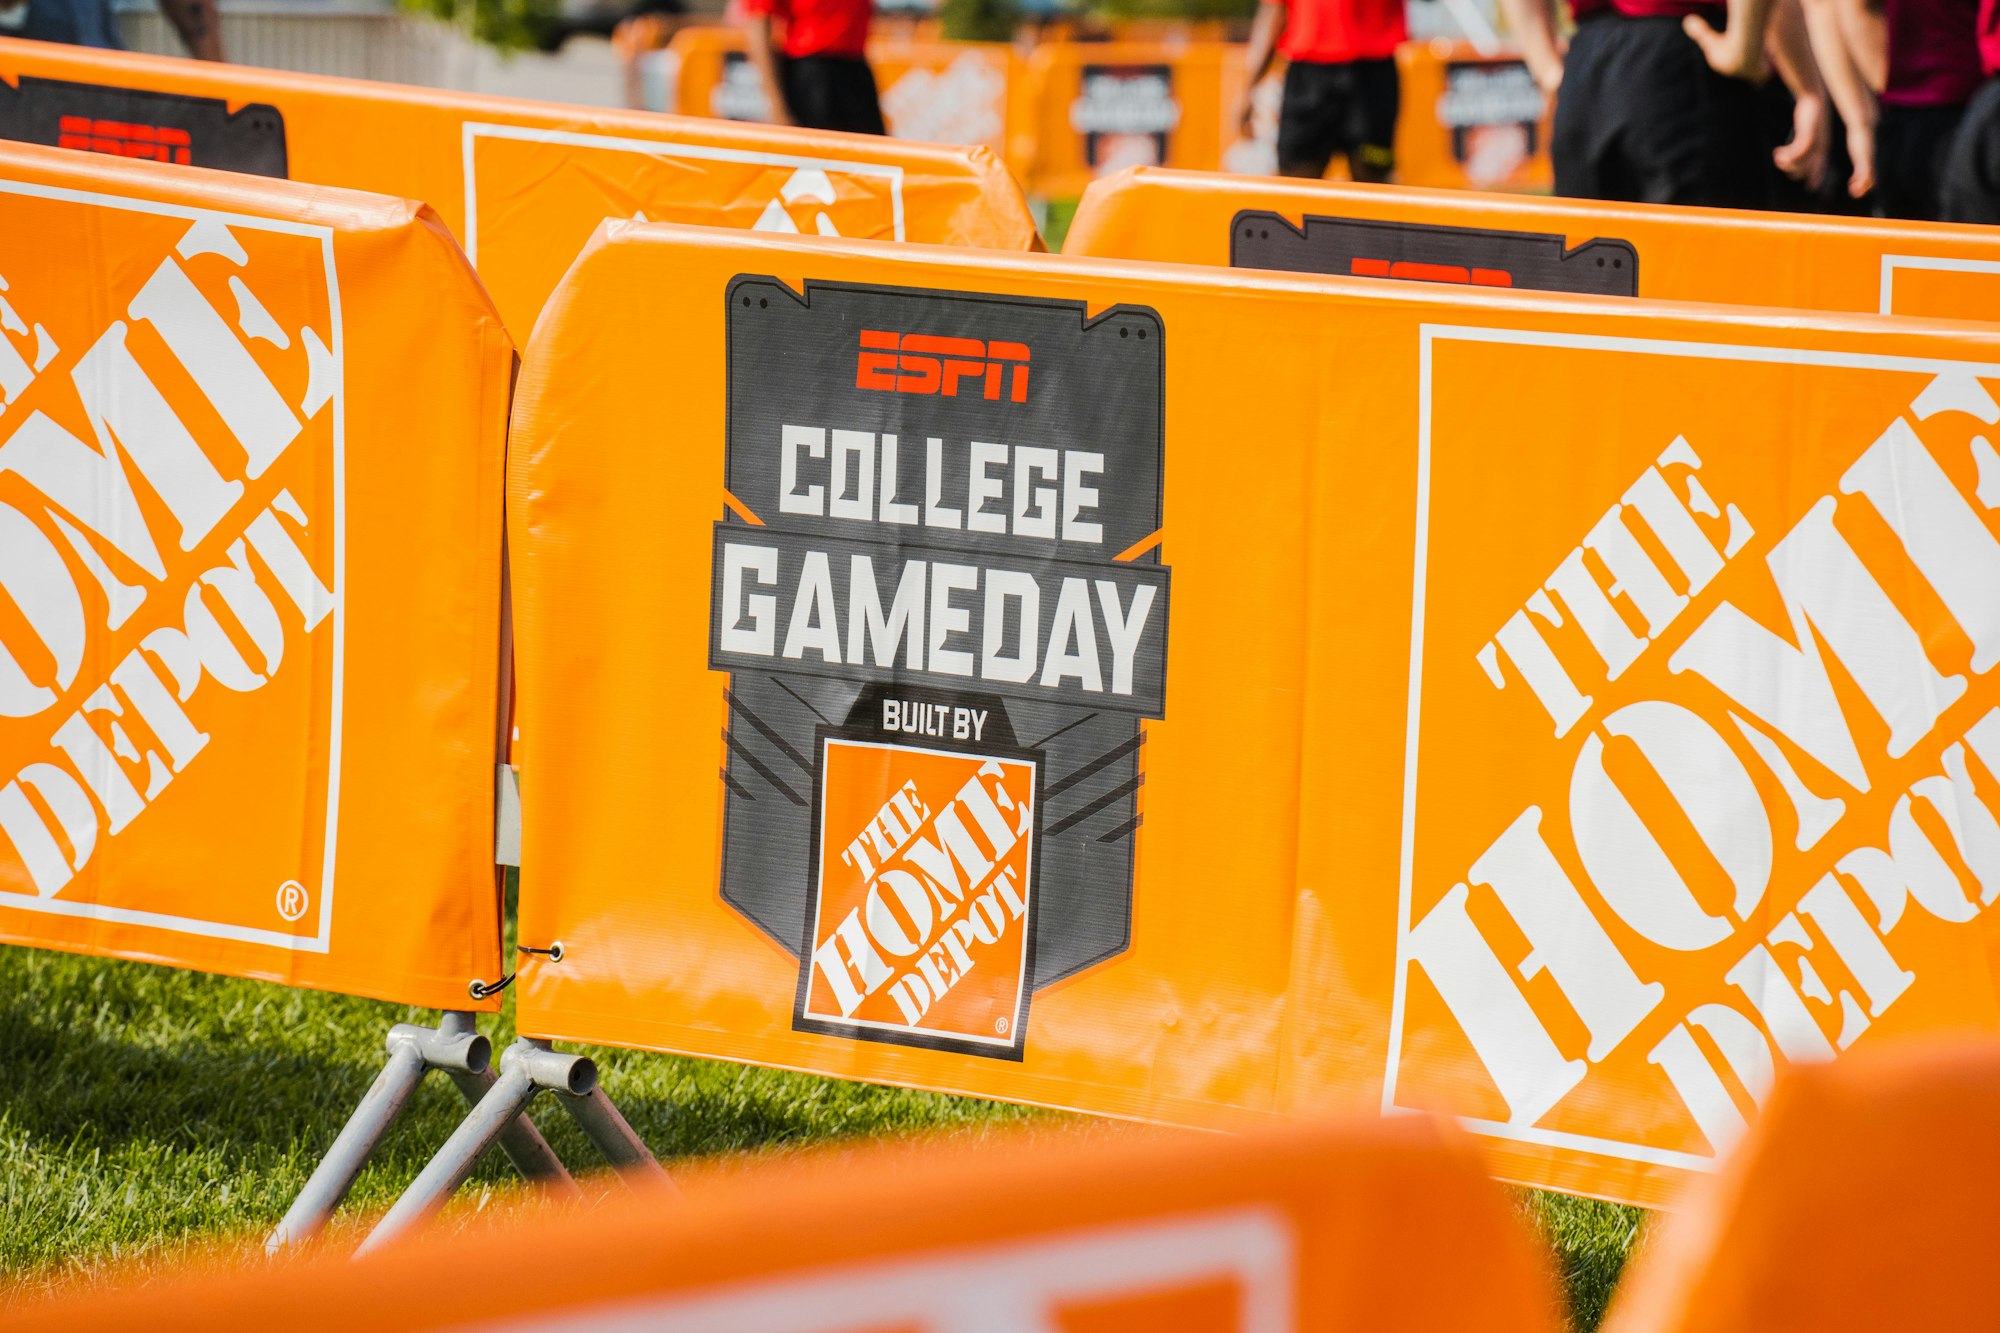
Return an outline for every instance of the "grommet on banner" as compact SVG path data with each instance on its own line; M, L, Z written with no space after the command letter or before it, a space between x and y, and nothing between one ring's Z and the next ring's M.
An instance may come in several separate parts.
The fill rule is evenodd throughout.
M470 983L468 987L469 994L476 1000L483 1000L503 991L515 981L516 973L509 973L496 983L489 984L475 978Z
M545 956L549 958L554 962L561 962L565 955L565 947L559 939L546 948L521 945L517 945L517 952Z

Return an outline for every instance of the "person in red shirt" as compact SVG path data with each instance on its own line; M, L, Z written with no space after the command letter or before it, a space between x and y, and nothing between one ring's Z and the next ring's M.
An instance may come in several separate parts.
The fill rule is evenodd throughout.
M1319 178L1337 153L1346 159L1353 180L1386 182L1394 169L1394 137L1401 92L1393 53L1407 35L1404 0L1261 0L1247 51L1248 79L1238 118L1247 136L1250 117L1248 90L1262 80L1281 48L1289 62L1284 81L1277 138L1278 169L1283 175Z
M1537 81L1557 101L1551 142L1556 194L1604 200L1752 208L1769 206L1772 196L1772 149L1761 131L1758 86L1766 79L1766 35L1779 37L1780 68L1797 97L1793 141L1777 150L1779 165L1814 186L1825 168L1825 93L1801 21L1772 28L1773 0L1573 0L1576 31L1565 50L1556 37L1552 0L1505 0L1504 6Z
M886 133L875 79L864 54L873 8L872 0L745 0L748 54L763 80L777 123L878 135Z
M1969 101L1946 159L1941 190L1941 217L1946 221L2000 225L2000 0L1981 0L1977 20L1977 47L1985 80Z

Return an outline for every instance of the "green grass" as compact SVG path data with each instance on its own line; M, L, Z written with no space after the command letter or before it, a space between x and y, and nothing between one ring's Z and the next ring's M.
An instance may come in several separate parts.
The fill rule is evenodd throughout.
M157 1264L183 1246L260 1234L278 1219L381 1065L383 1034L393 1021L431 1021L434 1015L379 1003L153 967L0 947L0 1303L91 1280L135 1260ZM836 1138L945 1130L971 1134L1040 1114L993 1102L895 1090L789 1073L625 1051L595 1051L607 1091L662 1159L776 1149ZM1594 1328L1638 1226L1637 1211L1556 1196L1523 1193L1522 1207L1553 1245L1581 1329ZM351 1209L386 1208L454 1125L462 1110L456 1091L442 1078L428 1079L349 1199ZM574 1165L597 1161L575 1126L545 1103L535 1117L562 1157ZM476 1201L512 1180L505 1159L496 1153L476 1171L467 1191ZM512 1037L505 1015L482 1026L499 1046Z
M1046 210L1040 230L1046 249L1052 253L1060 253L1080 201L1072 198L1045 201Z

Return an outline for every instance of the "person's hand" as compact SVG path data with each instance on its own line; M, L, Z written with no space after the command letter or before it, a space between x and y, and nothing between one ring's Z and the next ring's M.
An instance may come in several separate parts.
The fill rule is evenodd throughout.
M1523 59L1534 81L1546 97L1553 101L1557 95L1563 78L1564 52L1559 47L1543 46L1523 51Z
M1238 95L1234 112L1229 121L1236 126L1238 137L1244 139L1254 138L1254 120L1255 110L1254 101L1255 85L1246 82L1246 86Z
M1773 161L1787 176L1805 185L1808 190L1817 192L1824 183L1831 138L1825 100L1816 94L1797 97L1794 107L1792 139L1773 152Z
M1872 192L1876 185L1875 172L1876 145L1874 126L1862 124L1846 126L1846 145L1853 167L1847 189L1851 198L1859 199Z
M1718 31L1699 15L1689 15L1683 19L1683 30L1698 46L1710 67L1719 74L1760 85L1769 74L1762 42L1744 41L1740 26Z

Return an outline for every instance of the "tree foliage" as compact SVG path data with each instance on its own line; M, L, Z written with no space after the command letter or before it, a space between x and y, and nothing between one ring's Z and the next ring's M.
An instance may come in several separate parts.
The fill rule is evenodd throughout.
M401 7L408 12L427 15L448 23L478 40L506 51L532 49L560 12L560 0L399 0Z

